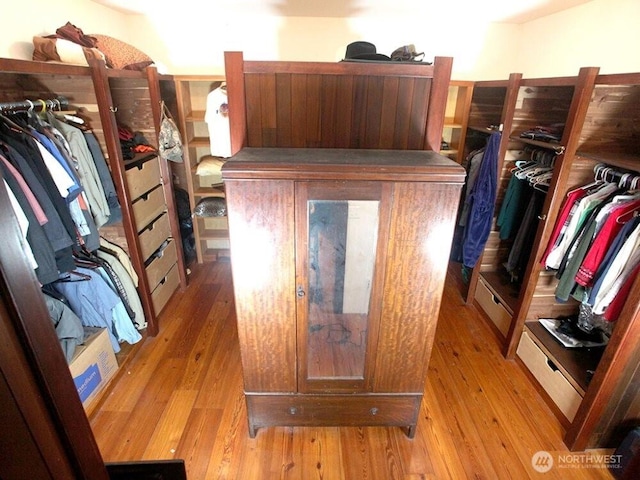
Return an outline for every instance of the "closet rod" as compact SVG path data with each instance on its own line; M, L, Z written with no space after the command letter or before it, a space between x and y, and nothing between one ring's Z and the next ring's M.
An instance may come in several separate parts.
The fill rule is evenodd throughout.
M30 111L40 112L44 110L61 110L64 108L68 107L68 100L64 97L60 96L54 99L42 100L43 99L33 100L27 100L15 102L0 102L0 113L16 112L23 111Z

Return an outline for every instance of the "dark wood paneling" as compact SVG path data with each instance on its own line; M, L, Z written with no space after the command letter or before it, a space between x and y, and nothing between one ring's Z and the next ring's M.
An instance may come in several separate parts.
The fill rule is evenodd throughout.
M291 75L276 73L276 104L275 108L276 118L276 125L280 125L276 132L276 144L286 147L293 147L292 132L292 109L290 91L291 93Z
M620 153L637 155L640 141L640 96L640 76L636 76L633 84L603 84L597 85L594 91L592 103L580 134L579 150L606 152L610 154Z
M253 147L348 148L389 149L424 149L432 81L428 78L372 77L335 75L272 73L245 74L246 96L247 146Z
M518 101L513 119L512 133L517 136L524 131L539 125L544 126L555 124L565 124L573 96L574 90L574 85L560 86L530 86L524 85L519 88Z
M500 124L502 120L502 112L507 92L506 80L503 86L494 86L484 87L482 82L477 82L474 87L469 114L469 118L468 123L469 127L482 128Z

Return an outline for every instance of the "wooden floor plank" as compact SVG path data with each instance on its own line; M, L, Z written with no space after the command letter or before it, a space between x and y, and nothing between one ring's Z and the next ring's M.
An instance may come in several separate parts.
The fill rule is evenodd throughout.
M554 458L569 453L562 441L564 429L517 362L503 359L495 333L473 306L465 305L455 278L448 277L415 438L409 439L400 428L368 427L276 427L260 429L255 439L249 438L229 262L218 262L193 266L188 289L176 293L160 316L161 332L156 338L146 338L121 376L90 419L98 444L106 462L173 457L184 459L190 480L315 479L345 480L438 479L612 479L606 469L557 466L542 475L531 466L531 457L538 451L549 451Z
M175 453L174 458L179 458L185 461L186 469L190 473L190 477L195 479L200 478L204 480L208 466L208 456L203 454L203 452L212 452L217 436L219 421L223 411L218 409L197 408L193 408L184 427L184 432Z
M161 458L170 459L174 458L177 449L182 437L196 397L198 392L194 390L177 390L173 391L165 409L143 454L143 460Z

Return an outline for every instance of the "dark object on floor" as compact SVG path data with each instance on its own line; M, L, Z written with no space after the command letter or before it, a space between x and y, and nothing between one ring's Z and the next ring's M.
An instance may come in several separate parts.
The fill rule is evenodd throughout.
M186 470L184 460L180 459L174 460L138 461L111 463L106 463L107 471L111 480L187 480Z
M629 480L638 478L637 476L640 471L640 427L635 427L628 433L614 452L612 461L607 463L610 472L617 480Z
M186 265L189 265L197 256L195 245L195 238L193 228L193 220L191 215L191 211L188 194L186 190L174 186L174 195L180 228L180 232L183 249L183 257Z

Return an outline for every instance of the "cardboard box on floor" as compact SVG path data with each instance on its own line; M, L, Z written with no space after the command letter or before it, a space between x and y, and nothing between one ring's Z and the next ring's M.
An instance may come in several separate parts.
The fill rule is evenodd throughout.
M105 386L118 369L117 361L106 328L84 327L84 344L76 347L74 355L69 367L80 398L85 409L92 403L98 394Z

